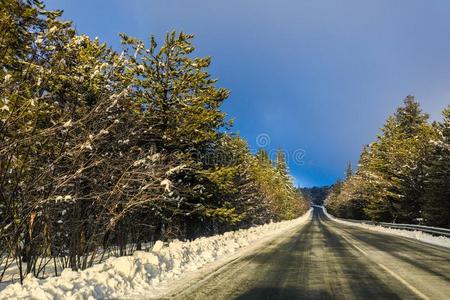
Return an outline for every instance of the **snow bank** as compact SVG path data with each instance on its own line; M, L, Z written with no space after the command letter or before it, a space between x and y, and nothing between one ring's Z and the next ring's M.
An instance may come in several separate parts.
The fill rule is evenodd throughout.
M350 222L343 219L336 218L328 213L325 207L321 207L327 217L337 222L348 225L362 228L374 231L382 232L414 239L417 240L428 243L444 247L450 248L450 238L442 236L434 236L430 234L419 231L415 231L399 229L389 228L381 226L374 225L361 223Z
M0 299L93 299L116 298L130 293L151 296L151 290L156 287L162 282L173 280L190 271L197 270L206 264L234 253L239 249L270 235L278 235L311 219L311 209L306 214L299 218L292 220L262 225L210 237L199 238L192 241L183 242L176 240L165 246L161 241L156 242L151 250L147 252L141 251L134 252L133 256L126 256L108 259L104 262L96 265L83 271L75 272L69 269L65 269L60 276L43 279L38 279L30 276L25 279L23 286L18 283L10 285L0 292Z

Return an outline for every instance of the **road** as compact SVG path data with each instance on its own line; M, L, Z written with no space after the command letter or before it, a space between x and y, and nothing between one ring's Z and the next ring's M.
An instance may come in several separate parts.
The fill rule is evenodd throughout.
M197 279L168 297L172 299L350 299L450 299L450 250L401 237L370 231L360 228L341 224L327 218L321 208L315 207L311 221L286 233L281 237L272 240L258 250L230 261L209 274Z

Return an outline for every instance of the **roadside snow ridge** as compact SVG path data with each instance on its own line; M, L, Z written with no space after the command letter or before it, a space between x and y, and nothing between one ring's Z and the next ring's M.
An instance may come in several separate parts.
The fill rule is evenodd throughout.
M159 241L155 243L151 251L136 251L133 255L107 259L106 261L85 270L76 272L66 268L60 276L43 279L38 279L30 276L25 279L23 285L17 283L7 286L0 294L0 299L93 299L116 298L130 293L137 294L141 293L148 295L150 291L161 283L173 280L190 271L197 270L206 264L229 255L257 240L270 235L278 235L311 219L311 208L307 213L297 219L258 226L209 237L204 237L185 242L176 240L166 245Z

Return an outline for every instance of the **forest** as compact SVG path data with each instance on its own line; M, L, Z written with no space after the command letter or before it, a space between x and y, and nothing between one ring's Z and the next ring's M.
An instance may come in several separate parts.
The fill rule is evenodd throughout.
M306 200L315 205L317 205L322 206L325 199L329 193L330 189L330 186L324 186L320 187L314 186L315 187L305 188L300 188L300 191L303 195Z
M365 147L361 153L357 170L353 172L350 163L347 168L345 179L334 184L325 202L329 212L339 217L351 219L361 219L399 223L421 224L439 227L450 228L450 104L442 113L442 121L429 122L429 116L421 110L419 103L413 96L407 96L402 104L393 115L388 118L376 140Z
M294 186L283 151L279 150L276 159L271 159L264 148L253 154L245 140L231 132L232 123L220 107L229 96L229 91L220 87L207 71L212 58L195 56L192 34L169 32L161 42L153 36L146 42L124 34L120 35L122 49L116 50L97 39L78 34L71 22L62 20L62 11L48 11L40 0L2 0L0 7L0 282L9 267L18 267L21 282L29 273L39 278L49 264L54 266L56 275L63 268L84 269L110 255L126 255L148 243L158 240L191 239L269 222L296 218L307 210L308 204ZM438 128L419 125L430 135L437 136Z

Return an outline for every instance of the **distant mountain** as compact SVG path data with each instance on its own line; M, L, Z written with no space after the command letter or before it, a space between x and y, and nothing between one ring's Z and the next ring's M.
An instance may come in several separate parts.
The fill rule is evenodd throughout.
M329 192L331 188L331 186L324 186L320 187L302 188L299 188L299 191L304 195L305 199L316 205L323 205L323 203Z

